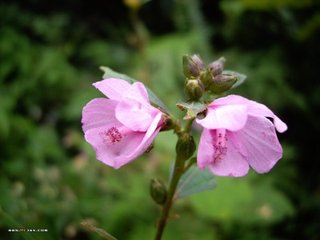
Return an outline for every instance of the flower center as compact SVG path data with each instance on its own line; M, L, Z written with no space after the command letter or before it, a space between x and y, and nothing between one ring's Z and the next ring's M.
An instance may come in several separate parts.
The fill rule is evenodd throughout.
M99 134L103 141L103 143L108 144L114 144L121 141L123 137L123 136L118 129L119 128L113 127L112 127L107 130L100 132Z
M226 130L224 129L217 129L215 132L215 139L213 142L214 153L213 158L213 163L218 163L223 159L227 152L227 147L226 145L228 140L226 134Z

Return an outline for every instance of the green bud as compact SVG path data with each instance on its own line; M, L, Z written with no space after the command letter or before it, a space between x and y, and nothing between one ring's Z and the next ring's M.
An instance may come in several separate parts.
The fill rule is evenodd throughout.
M150 194L152 198L157 204L162 205L166 202L167 196L167 190L165 185L161 180L157 179L152 179L150 183Z
M212 82L209 90L213 93L218 94L222 93L230 89L237 81L237 77L233 75L225 74L220 74L214 78Z
M213 79L213 76L210 70L209 69L205 69L207 70L201 72L200 79L206 90L211 84Z
M184 75L188 78L194 78L199 76L201 71L204 69L204 65L201 59L198 55L194 55L188 56L190 55L186 55L184 56L183 57L183 71Z
M185 86L185 92L189 100L196 101L200 99L204 92L204 87L201 81L197 79L188 79Z
M193 154L196 148L196 146L193 137L188 133L183 132L179 137L178 141L176 145L176 152L178 156L179 157L183 160L186 160L190 158Z
M212 75L214 77L222 73L224 66L225 61L226 61L224 57L219 58L218 60L214 61L208 65L208 68Z

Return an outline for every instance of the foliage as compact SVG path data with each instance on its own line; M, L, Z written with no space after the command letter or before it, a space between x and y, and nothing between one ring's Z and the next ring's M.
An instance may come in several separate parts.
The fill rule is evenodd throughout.
M319 31L319 4L315 1L270 0L258 1L245 0L195 1L152 0L141 6L136 16L120 1L99 1L81 2L69 0L59 4L36 0L20 1L5 1L0 4L0 166L0 239L30 239L26 234L8 232L8 228L48 228L48 233L30 233L34 239L100 239L98 235L86 232L80 223L85 220L106 231L118 239L151 239L155 231L152 227L158 209L151 201L148 192L149 179L156 173L167 179L173 153L172 147L176 139L171 133L161 133L153 151L117 172L96 161L93 152L83 139L80 122L81 109L88 100L99 95L90 84L102 78L98 66L106 66L145 82L175 115L183 114L175 105L177 99L182 100L184 78L182 74L181 57L185 54L198 53L206 60L226 56L226 69L233 69L246 74L247 78L241 89L235 89L230 91L266 103L290 126L288 132L280 138L285 142L284 159L279 162L274 171L258 178L254 174L240 179L214 178L217 189L179 200L177 207L182 217L170 224L164 239L193 239L317 239L320 219L320 188L318 135L320 131L318 122L320 98L317 70L320 38ZM142 36L136 21L143 25L148 34Z

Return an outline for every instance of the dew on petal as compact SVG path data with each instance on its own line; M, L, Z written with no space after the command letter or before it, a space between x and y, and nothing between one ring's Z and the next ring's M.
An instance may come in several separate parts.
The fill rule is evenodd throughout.
M119 128L113 127L112 127L107 130L100 132L99 134L103 141L103 143L107 144L107 145L111 143L112 144L114 144L120 142L122 140L123 136L118 129Z

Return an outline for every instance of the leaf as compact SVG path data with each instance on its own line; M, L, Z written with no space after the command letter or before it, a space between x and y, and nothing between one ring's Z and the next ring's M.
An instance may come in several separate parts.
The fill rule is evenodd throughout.
M189 120L187 119L192 119L196 117L197 117L198 114L204 112L206 109L206 104L198 102L189 102L191 103L184 102L180 102L182 103L177 103L176 106L180 109L184 111L187 111L185 116L184 119Z
M124 74L119 73L115 71L108 67L102 66L99 68L104 72L103 77L104 79L109 78L116 78L124 80L130 83L138 82L138 81ZM160 99L147 87L146 88L148 92L149 98L152 104L158 107L167 112L168 112L168 109Z
M240 221L244 223L276 222L294 213L294 209L292 205L285 195L275 189L271 181L257 181L256 175L254 172L253 174L243 178L235 178L217 177L217 179L219 186L216 190L193 196L190 200L193 210L200 215L223 222L236 221Z
M191 166L188 170L181 178L178 184L177 190L176 193L178 198L181 198L186 197L192 195L196 193L203 192L212 189L216 187L214 176L208 169L203 170L199 170L196 166Z
M229 70L225 70L221 73L224 74L231 75L236 77L237 79L236 83L231 87L231 89L235 88L242 84L245 80L247 77L246 75L233 71Z
M212 219L218 219L218 221L222 221L239 220L244 216L248 217L248 216L252 217L252 214L248 215L246 206L249 205L245 203L252 203L253 193L248 183L243 180L242 181L236 178L227 178L217 177L217 181L220 186L213 191L193 196L190 200L191 200L191 205L196 214ZM254 211L249 208L252 212Z

